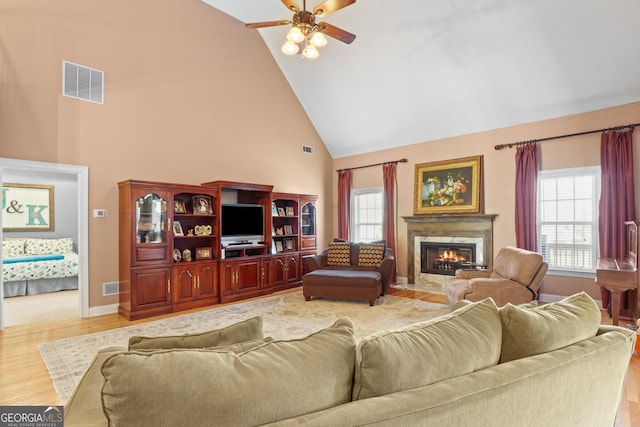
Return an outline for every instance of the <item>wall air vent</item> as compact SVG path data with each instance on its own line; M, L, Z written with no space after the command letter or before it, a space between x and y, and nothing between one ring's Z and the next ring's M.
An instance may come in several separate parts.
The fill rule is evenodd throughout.
M66 61L63 61L63 95L65 96L92 102L103 104L104 78L104 72L99 70L83 66Z
M119 295L119 282L106 282L104 283L103 284L103 296Z
M314 146L302 145L302 151L305 153L314 155Z

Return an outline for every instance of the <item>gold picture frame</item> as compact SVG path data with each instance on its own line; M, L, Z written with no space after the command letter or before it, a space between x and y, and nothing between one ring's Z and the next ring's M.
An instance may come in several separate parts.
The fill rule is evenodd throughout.
M184 202L179 200L174 200L174 213L181 214L187 213L186 212L186 208Z
M200 215L213 215L213 211L211 203L211 197L204 195L197 195L192 197L193 205L193 214Z
M212 259L212 249L209 247L197 247L195 250L195 258L196 260L207 259Z
M418 215L423 214L480 213L482 210L481 202L482 188L482 171L483 155L475 156L449 160L418 164L415 167L414 196L414 214Z
M7 183L2 183L2 223L4 232L49 232L55 230L54 185L49 185L29 184Z

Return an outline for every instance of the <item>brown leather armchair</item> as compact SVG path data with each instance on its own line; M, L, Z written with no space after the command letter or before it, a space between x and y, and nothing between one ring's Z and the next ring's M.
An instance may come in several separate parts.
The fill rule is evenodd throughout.
M479 301L491 296L499 307L507 303L518 304L529 302L538 298L538 292L548 268L547 264L539 253L513 247L504 247L498 253L494 261L492 270L457 270L454 278L449 279L445 285L448 306L451 307L460 300Z

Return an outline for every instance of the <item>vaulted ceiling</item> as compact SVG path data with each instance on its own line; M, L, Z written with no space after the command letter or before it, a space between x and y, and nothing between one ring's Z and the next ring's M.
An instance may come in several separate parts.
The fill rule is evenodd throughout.
M357 38L350 46L328 37L328 46L320 48L320 56L313 60L283 54L281 50L289 25L245 31L259 31L266 44L332 156L336 158L595 110L640 101L640 0L358 0L356 3L316 21L324 21L355 34ZM202 0L238 20L238 24L293 18L280 0ZM306 5L309 11L323 0L315 0Z

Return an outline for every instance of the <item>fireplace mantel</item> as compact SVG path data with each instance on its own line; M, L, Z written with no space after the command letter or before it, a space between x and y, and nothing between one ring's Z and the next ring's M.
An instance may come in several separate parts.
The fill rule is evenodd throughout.
M497 215L469 214L455 214L450 215L433 215L411 216L402 217L407 224L407 239L408 249L407 253L408 267L408 283L415 283L415 238L432 237L450 237L473 238L481 238L483 242L483 252L482 252L484 263L492 267L493 253L493 224L494 220Z

